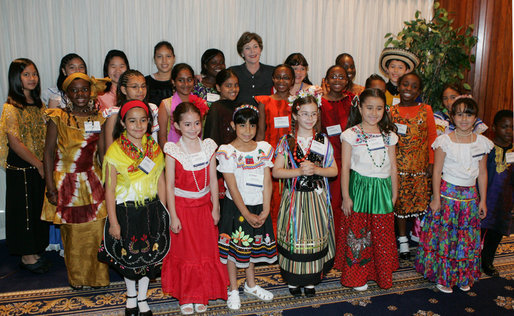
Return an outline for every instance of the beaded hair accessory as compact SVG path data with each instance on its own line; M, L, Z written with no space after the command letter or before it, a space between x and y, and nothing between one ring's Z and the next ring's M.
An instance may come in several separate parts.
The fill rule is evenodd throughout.
M358 95L355 95L352 101L351 100L352 107L360 107L360 100Z
M313 96L316 100L316 101L318 108L322 106L321 95L317 93L316 92L316 88L315 86L311 86L306 90L300 90L294 95L288 97L289 104L290 108L296 100L300 98L304 98L308 96ZM296 109L299 110L299 108Z
M258 114L259 114L259 110L255 106L247 104L245 104L238 107L234 110L232 120L234 120L235 116L236 113L241 110L246 109L250 109L254 111Z
M474 100L474 99L471 94L470 96L469 94L467 95L460 95L456 97L454 102L458 100L459 99L465 98L469 98Z

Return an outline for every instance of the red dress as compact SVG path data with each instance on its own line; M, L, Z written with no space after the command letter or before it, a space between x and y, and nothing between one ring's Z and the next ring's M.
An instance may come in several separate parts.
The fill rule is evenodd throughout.
M197 303L208 304L208 300L227 299L227 288L229 281L226 266L220 262L217 244L218 230L213 221L211 213L212 209L211 196L210 192L200 197L188 198L179 195L190 194L201 195L200 191L204 192L204 188L209 186L209 165L200 169L193 167L192 159L175 144L168 142L164 148L165 153L175 159L175 211L181 222L182 228L178 234L171 232L171 248L163 262L161 282L163 291L179 300L179 304ZM210 138L203 141L202 148L208 162L215 151L217 146Z
M255 100L259 103L263 104L265 108L265 116L266 126L264 140L276 149L281 137L287 134L290 130L291 118L290 120L291 110L287 100L276 100L271 97L273 96L256 96ZM270 206L270 215L272 220L275 236L277 232L277 224L278 214L280 206L281 194L279 186L279 181L273 177L272 190L272 194ZM275 128L275 117L283 117L288 116L288 127L280 128Z
M340 125L341 132L345 131L351 107L351 102L354 96L352 92L345 91L343 98L337 101L330 101L322 97L321 120L322 131L328 135L327 128L331 126ZM342 163L340 134L328 136L330 142L334 150L334 156L338 169L338 173L337 177L331 178L329 180L331 199L332 210L333 208L336 243L338 242L341 229L340 225L342 212L341 207L342 202L341 183L341 177L340 179Z

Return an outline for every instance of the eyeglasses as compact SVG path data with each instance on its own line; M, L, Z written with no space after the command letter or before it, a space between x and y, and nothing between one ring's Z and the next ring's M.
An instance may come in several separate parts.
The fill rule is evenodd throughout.
M287 76L278 77L277 75L277 77L274 77L272 78L278 81L281 80L291 80L291 77Z
M336 76L338 75L334 75L328 78L331 79L337 80L335 79L344 80L348 80L347 77L346 77L342 75Z

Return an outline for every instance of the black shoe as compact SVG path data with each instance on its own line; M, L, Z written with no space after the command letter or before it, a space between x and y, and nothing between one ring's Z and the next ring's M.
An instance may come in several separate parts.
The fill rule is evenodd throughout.
M49 270L49 264L44 259L40 259L43 257L41 257L33 264L26 264L22 262L19 263L20 268L24 269L36 274L43 274L48 272Z
M497 269L493 266L495 265L489 264L491 265L485 266L483 268L483 272L487 275L493 277L499 277L499 273Z
M138 316L139 314L139 309L137 306L133 308L125 308L125 316Z
M299 287L295 287L293 288L289 287L289 291L292 296L295 297L300 297L302 295L301 288Z
M408 252L400 252L399 254L399 258L403 260L409 260L410 258L410 251Z
M145 312L139 312L139 315L142 316L153 316L153 314L151 310L149 310ZM138 300L138 304L140 302L144 302L148 299L143 299L145 300Z
M83 288L83 286L82 285L76 286L70 284L70 287L74 290L79 291L77 290L82 290Z
M305 287L304 290L304 295L307 297L314 297L316 293L315 288L309 288Z

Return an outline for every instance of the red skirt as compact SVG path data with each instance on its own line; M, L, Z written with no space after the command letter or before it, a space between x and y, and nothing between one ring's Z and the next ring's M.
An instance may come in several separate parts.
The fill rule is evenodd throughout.
M227 287L229 283L227 268L220 261L217 243L218 235L218 229L214 224L211 212L212 211L211 194L198 199L189 199L175 196L175 206L177 215L181 221L182 229L178 234L171 232L171 245L170 250L163 262L161 281L163 292L177 298L180 305L191 303L208 304L208 300L227 299Z
M350 216L341 215L341 232L337 246L337 251L335 267L341 271L341 284L348 287L357 287L362 286L369 280L374 280L382 288L390 288L392 285L392 274L399 266L395 239L394 226L394 217L393 213L385 214L375 214L357 213L353 212Z

